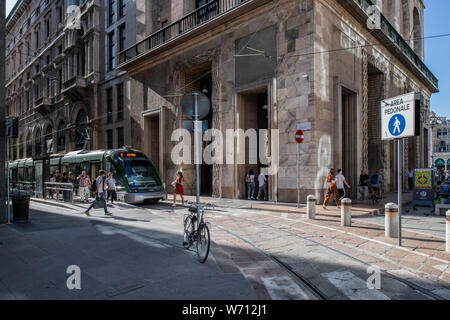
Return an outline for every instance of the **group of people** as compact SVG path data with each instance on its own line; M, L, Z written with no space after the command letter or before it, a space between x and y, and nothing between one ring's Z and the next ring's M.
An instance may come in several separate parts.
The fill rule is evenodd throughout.
M351 187L346 180L345 176L343 174L342 169L338 169L335 176L335 171L332 167L328 173L326 179L327 186L325 198L323 204L323 208L326 209L332 197L333 197L336 204L339 209L341 205L341 201L346 195L346 188L350 189ZM359 189L361 196L361 200L365 200L368 198L369 190L370 185L372 192L372 198L382 199L382 190L383 178L377 169L372 176L368 175L366 171L362 170L360 175L359 182Z
M267 201L268 199L267 177L263 174L263 169L261 169L260 173L257 178L258 180L258 192L256 196L255 195L256 191L255 178L254 170L250 169L246 176L245 180L247 187L247 199L250 200L261 200Z
M108 211L107 206L107 200L111 197L111 204L113 204L114 200L117 200L116 186L116 182L111 171L108 174L108 178L106 178L106 172L103 170L99 170L99 175L91 185L90 183L90 179L84 170L78 178L88 185L88 186L83 187L85 191L90 192L89 185L91 186L91 191L95 192L96 198L95 200L84 213L88 216L90 216L89 211L97 205L103 207L105 215L112 216L111 212ZM105 190L107 192L107 196L105 199ZM85 200L87 203L87 198Z

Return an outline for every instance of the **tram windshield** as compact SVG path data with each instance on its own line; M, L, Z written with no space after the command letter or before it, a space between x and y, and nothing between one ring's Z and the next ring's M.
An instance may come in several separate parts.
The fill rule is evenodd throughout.
M119 158L119 162L121 163L123 169L129 185L131 188L136 187L147 187L160 186L161 182L155 168L152 164L147 158L143 157L135 157L131 158L125 157L127 158Z

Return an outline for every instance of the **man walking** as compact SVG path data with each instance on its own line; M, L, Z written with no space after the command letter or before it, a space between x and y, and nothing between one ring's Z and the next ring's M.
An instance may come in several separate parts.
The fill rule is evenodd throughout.
M86 216L90 216L89 212L94 206L97 202L101 202L103 206L105 214L109 216L113 215L107 210L106 200L104 195L105 187L105 181L106 173L103 169L99 171L99 175L96 179L95 181L96 191L95 189L96 195L96 199L85 212Z
M108 174L108 178L106 179L107 191L107 201L111 196L111 205L113 205L115 199L116 200L117 200L116 185L116 181L113 177L113 172L109 172Z
M258 177L258 185L259 183L258 190L258 197L256 197L260 200L267 200L268 196L267 195L266 187L265 187L267 179L263 173L263 169L262 168ZM263 194L264 192L264 196L263 198Z
M345 176L342 173L342 169L338 169L338 173L335 178L336 182L337 189L339 198L341 201L345 196L345 186L349 189L350 189L350 185L346 182Z
M323 209L325 209L326 210L331 197L332 195L339 209L341 204L338 195L338 190L337 192L336 182L334 174L334 169L332 168L327 175L326 180L327 184L327 189L326 194L323 205Z
M413 186L414 176L413 170L410 168L409 168L407 173L408 181L408 186L410 191L413 190Z
M368 185L370 181L370 178L368 174L363 170L361 170L361 172L359 182L359 189L361 196L361 200L365 200L367 198L368 192Z
M86 171L82 171L82 174L76 178L79 180L79 190L80 200L83 202L88 202L90 190L89 192L89 186L91 185L91 181L89 176L87 175Z

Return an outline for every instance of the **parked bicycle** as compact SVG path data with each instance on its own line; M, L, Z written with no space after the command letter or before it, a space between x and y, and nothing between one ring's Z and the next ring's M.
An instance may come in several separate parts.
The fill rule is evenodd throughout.
M184 233L183 246L188 249L196 242L197 256L199 263L204 263L207 259L209 253L210 245L210 233L209 228L207 224L204 220L204 212L207 207L212 207L212 204L199 204L197 210L197 204L192 202L188 202L189 208L189 213L184 216ZM201 212L196 212L199 210Z

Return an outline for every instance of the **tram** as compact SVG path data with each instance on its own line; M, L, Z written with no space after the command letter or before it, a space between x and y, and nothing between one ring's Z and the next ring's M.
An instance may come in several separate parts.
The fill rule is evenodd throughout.
M85 151L76 151L65 154L54 154L46 156L16 160L9 163L9 170L10 184L12 188L25 186L29 187L32 186L34 193L37 197L43 197L44 189L44 183L50 181L50 175L58 170L62 174L71 172L76 178L84 170L93 180L97 177L101 168L107 172L113 172L116 183L118 199L131 204L137 204L147 202L151 202L155 203L163 199L167 199L167 195L164 184L157 169L150 159L148 159L143 152L137 150L125 149ZM75 181L74 188L78 188L78 181Z

